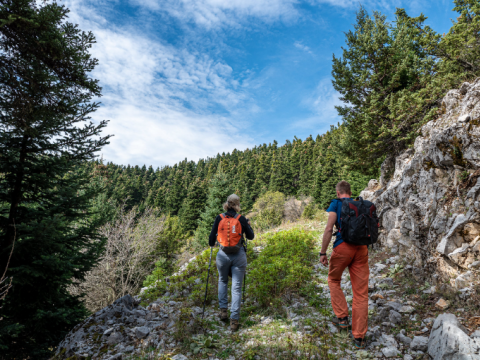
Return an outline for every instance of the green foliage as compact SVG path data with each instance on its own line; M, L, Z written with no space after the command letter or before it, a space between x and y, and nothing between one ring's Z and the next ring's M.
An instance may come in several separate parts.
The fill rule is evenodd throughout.
M210 254L210 249L207 249L196 257L196 259L189 263L185 271L178 275L171 276L168 283L162 277L159 282L157 278L153 277L149 278L155 285L144 292L145 302L152 301L163 295L166 291L173 292L187 290L191 291L188 297L194 304L199 305L203 304ZM217 298L218 280L218 274L215 268L215 259L219 249L213 247L212 260L212 267L210 271L209 285L207 298L208 302ZM201 279L200 283L195 283L195 279Z
M256 213L254 217L252 217L252 225L257 229L263 230L272 227L277 226L281 224L283 218L285 198L284 194L280 192L273 192L269 191L257 199L253 207Z
M151 274L147 276L143 283L144 288L145 287L150 287L154 286L157 282L159 282L164 279L167 273L166 268L167 268L166 261L165 259L161 259L155 263L155 268Z
M316 204L313 202L309 202L305 207L302 214L302 218L307 219L312 219L315 217L317 210Z
M226 174L220 171L212 179L207 198L206 206L200 217L198 224L199 225L195 233L195 243L198 248L203 248L208 246L208 240L211 229L215 220L216 216L223 212L223 204L231 193L230 186L230 182Z
M294 229L295 230L283 231L267 236L266 241L267 245L259 255L248 266L248 296L256 299L260 306L267 307L272 304L277 305L283 295L290 293L298 292L305 283L311 279L313 266L311 266L316 256L314 252L314 247L315 239L312 233Z
M50 357L53 349L71 328L85 317L87 312L78 296L73 296L67 289L74 281L81 280L95 264L103 249L104 243L97 230L104 220L100 204L94 204L103 182L92 181L81 165L93 160L96 154L108 141L108 137L101 137L101 131L106 125L105 120L96 125L90 122L91 114L99 105L91 101L101 95L98 82L89 75L98 62L88 53L95 40L93 34L83 32L73 24L66 22L68 10L55 2L38 2L31 0L5 0L0 3L0 60L2 67L0 74L0 159L0 205L0 264L6 264L11 248L15 245L7 276L13 277L13 291L9 292L0 310L0 350L4 358L25 358L38 359Z
M397 154L411 142L411 136L423 122L418 119L418 107L423 109L430 104L424 97L419 96L411 104L404 103L402 109L392 109L400 99L414 100L409 94L413 92L417 95L431 79L434 73L436 64L435 60L421 44L427 39L433 39L433 31L423 23L427 19L422 15L416 18L409 18L403 9L397 9L394 24L387 22L385 15L375 11L371 17L362 6L357 14L357 20L353 30L346 33L346 47L341 58L333 57L334 88L342 94L341 99L347 104L336 108L346 124L346 136L342 145L352 168L367 173L366 166L376 170L387 154Z
M184 233L183 229L177 216L172 216L168 215L163 222L163 227L155 242L155 249L153 255L154 258L161 258L156 264L156 269L160 263L166 273L171 273L174 265L175 256L183 245Z

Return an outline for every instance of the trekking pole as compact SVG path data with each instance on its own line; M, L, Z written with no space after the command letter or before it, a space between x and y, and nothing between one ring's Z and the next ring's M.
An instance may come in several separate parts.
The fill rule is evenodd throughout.
M209 275L211 264L212 259L213 247L211 247L210 259L209 264L207 276L206 288L205 293L205 297L203 307L202 315L202 319L204 318L205 308L207 296L208 287Z
M243 293L242 304L246 303L245 302L245 298L246 282L246 268L245 270L243 286ZM245 240L245 251L247 257L247 243Z

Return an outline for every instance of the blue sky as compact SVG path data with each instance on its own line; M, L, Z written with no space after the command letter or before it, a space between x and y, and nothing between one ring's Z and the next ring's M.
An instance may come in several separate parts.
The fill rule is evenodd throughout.
M61 0L71 10L70 20L96 35L97 43L91 50L100 63L92 75L98 78L103 89L102 106L93 116L93 120L110 119L106 132L115 135L102 152L103 159L120 164L164 166L173 164L185 158L196 160L235 149L243 149L276 140L281 144L295 136L302 139L322 133L341 120L333 107L341 102L331 84L331 62L333 53L340 57L345 32L352 28L360 2L351 0L76 0ZM453 0L367 0L361 2L369 11L378 10L392 18L396 7L405 7L409 15L416 16L423 12L428 18L427 23L439 32L447 32L451 25Z

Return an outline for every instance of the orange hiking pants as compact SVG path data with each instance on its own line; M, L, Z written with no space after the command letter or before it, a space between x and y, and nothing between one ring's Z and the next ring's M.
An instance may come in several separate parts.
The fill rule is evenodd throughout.
M349 244L344 242L334 248L330 261L328 280L331 296L331 302L335 315L339 318L343 318L349 315L347 303L343 292L341 288L341 278L344 270L348 266L353 293L352 316L352 333L355 338L364 338L368 327L368 283L369 277L368 254L368 249L366 245L358 246Z

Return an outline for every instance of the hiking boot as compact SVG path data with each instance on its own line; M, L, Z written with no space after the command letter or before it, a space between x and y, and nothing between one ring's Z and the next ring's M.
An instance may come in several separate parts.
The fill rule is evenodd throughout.
M364 349L366 346L366 342L365 338L354 338L353 340L355 348L358 349Z
M227 308L221 308L220 311L220 319L221 321L225 321L228 320L228 313Z
M232 332L234 332L238 330L239 326L239 321L235 319L231 319L230 326Z
M348 317L341 318L333 317L332 322L334 325L342 329L348 329L350 325L349 324Z

